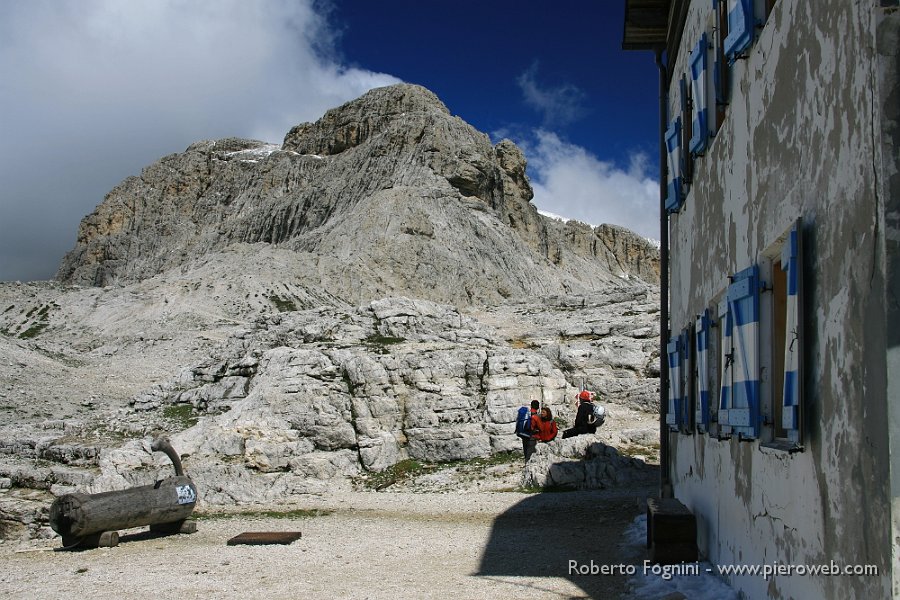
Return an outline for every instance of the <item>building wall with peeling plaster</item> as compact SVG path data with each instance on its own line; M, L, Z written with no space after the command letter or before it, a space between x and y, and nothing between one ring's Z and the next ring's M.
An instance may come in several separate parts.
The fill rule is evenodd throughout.
M670 217L671 285L671 332L676 335L707 307L714 307L728 286L728 276L767 259L796 219L802 218L804 250L804 452L792 453L764 447L774 436L771 426L763 426L760 441L719 440L707 434L670 433L670 474L676 496L697 515L699 551L716 564L876 564L880 576L733 578L730 583L749 598L886 598L899 595L900 478L900 436L900 291L900 177L898 173L898 67L900 15L895 3L884 0L818 0L814 5L796 0L779 0L747 54L732 67L726 119L704 155L694 160L693 180L681 210ZM711 0L692 0L673 69L670 114L680 110L676 84L702 31L711 31ZM771 352L767 351L766 295L762 293L761 372L763 413L771 415Z

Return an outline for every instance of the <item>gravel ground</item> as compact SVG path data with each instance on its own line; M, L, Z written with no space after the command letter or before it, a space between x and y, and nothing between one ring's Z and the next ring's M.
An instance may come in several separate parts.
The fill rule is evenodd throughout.
M200 519L197 534L153 538L144 530L123 531L119 547L72 551L61 550L59 539L0 543L0 596L16 598L174 598L449 598L620 598L626 592L624 575L569 575L569 562L605 564L638 563L643 557L632 548L621 546L622 532L642 510L641 503L654 489L633 488L625 490L531 494L511 493L389 493L363 492L305 497L296 505L267 508L276 510L321 509L320 516L281 518L237 514ZM302 531L302 539L285 546L226 546L226 540L244 531Z

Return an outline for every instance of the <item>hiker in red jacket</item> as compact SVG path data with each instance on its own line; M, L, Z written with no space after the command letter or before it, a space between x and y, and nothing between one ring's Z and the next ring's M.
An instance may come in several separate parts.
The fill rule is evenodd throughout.
M556 423L553 419L552 412L547 406L541 409L540 414L532 416L532 424L533 438L540 442L551 442L557 435L558 431L558 427Z

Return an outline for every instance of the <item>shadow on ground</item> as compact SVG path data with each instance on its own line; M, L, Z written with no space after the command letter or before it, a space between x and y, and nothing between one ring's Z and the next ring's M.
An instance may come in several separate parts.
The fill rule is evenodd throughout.
M502 579L508 583L538 590L543 589L540 579L560 577L570 580L585 593L579 598L618 599L625 595L627 576L619 566L642 563L643 551L623 543L623 533L640 513L644 513L646 497L657 495L658 467L647 465L645 475L637 481L614 489L591 491L559 491L538 493L518 503L499 516L494 522L488 543L484 551L477 576ZM590 568L595 565L595 574L579 574L578 569ZM548 598L567 597L546 588ZM607 574L597 572L604 564L611 573Z

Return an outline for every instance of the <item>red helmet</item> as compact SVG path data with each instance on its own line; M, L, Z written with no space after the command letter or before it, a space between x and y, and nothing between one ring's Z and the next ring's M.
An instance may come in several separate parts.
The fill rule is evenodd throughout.
M580 400L585 401L591 400L591 394L588 390L585 390L581 391L578 397Z

